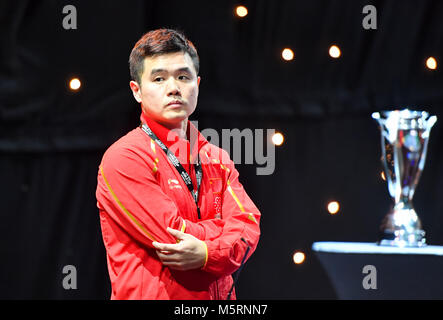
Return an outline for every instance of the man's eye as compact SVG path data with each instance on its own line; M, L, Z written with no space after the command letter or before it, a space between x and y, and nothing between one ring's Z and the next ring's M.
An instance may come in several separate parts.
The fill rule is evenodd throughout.
M181 75L177 78L179 78L179 80L189 80L191 79L187 76L185 75Z
M156 82L160 82L164 80L165 79L161 77L157 77L153 80Z

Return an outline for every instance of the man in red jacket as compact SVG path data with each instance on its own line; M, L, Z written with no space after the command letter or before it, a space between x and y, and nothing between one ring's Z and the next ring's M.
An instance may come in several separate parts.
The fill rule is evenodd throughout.
M198 75L199 59L195 46L178 31L167 29L160 29L146 33L134 46L129 59L131 75L130 87L136 100L141 104L141 125L118 140L105 153L99 168L96 196L112 289L112 299L221 299L234 298L232 273L239 269L255 250L260 236L260 213L246 193L239 181L239 175L232 161L224 150L208 142L188 119L196 108L200 79Z

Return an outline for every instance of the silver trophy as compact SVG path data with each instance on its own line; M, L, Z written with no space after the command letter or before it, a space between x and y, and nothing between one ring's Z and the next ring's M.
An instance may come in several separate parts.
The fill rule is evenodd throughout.
M424 167L430 131L437 120L437 116L430 116L427 112L404 109L391 111L376 112L372 114L372 118L378 121L381 131L382 162L384 169L384 174L388 184L389 195L394 199L394 206L384 219L381 226L380 245L419 247L426 245L425 232L422 228L421 222L413 206L412 201L415 190Z

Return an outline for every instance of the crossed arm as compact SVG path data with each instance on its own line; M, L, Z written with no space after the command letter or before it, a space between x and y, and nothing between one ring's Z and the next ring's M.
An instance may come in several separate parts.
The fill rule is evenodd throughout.
M238 174L232 162L226 166L227 181L229 185L223 193L222 207L223 219L213 219L194 222L182 218L174 202L164 193L153 175L146 174L142 176L139 172L146 172L146 161L132 150L118 149L105 154L99 171L97 193L97 198L100 206L129 233L138 241L151 248L156 249L157 254L162 263L172 269L187 270L199 268L217 275L223 275L230 274L238 268L245 253L247 246L251 246L250 254L254 251L260 234L259 225L260 213L244 191L238 180ZM179 231L186 224L186 233Z

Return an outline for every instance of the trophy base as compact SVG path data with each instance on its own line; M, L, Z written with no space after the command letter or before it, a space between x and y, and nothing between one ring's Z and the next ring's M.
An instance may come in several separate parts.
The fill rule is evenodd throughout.
M384 246L405 247L422 247L426 246L425 231L421 230L415 230L412 232L405 232L405 230L397 230L393 231L389 230L385 230L382 234L379 241L378 240L378 245Z

